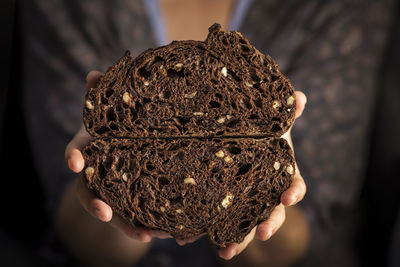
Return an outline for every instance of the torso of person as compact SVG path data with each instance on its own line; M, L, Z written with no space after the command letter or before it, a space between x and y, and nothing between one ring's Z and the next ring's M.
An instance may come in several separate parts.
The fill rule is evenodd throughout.
M209 27L216 22L222 25L223 28L227 29L229 25L233 8L236 0L159 0L160 8L165 22L168 39L169 41L178 40L204 40L207 35Z

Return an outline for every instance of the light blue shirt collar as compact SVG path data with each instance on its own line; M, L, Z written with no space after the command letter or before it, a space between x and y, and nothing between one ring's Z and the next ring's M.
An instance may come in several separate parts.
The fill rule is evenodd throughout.
M165 26L164 19L161 12L158 0L142 0L152 28L154 33L157 46L165 45L169 43L167 35L166 27ZM249 7L253 0L236 0L234 9L229 26L229 30L239 30L241 26Z

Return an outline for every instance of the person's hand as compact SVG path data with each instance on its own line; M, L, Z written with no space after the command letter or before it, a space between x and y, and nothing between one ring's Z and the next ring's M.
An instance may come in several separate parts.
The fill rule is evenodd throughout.
M252 229L252 231L247 235L242 243L233 243L229 244L224 248L220 249L218 253L221 258L228 260L241 253L255 237L256 238L262 241L266 241L274 234L275 234L282 225L285 220L285 206L289 206L294 205L303 199L306 192L306 185L300 173L297 164L294 176L290 186L281 196L281 204L275 208L268 219ZM303 112L307 100L305 94L299 91L296 91L296 110L295 119L299 118ZM290 133L291 129L281 137L285 138L293 149L293 145Z
M130 237L143 242L151 242L152 237L163 238L171 238L170 234L160 231L153 231L147 228L131 226L124 222L117 214L113 214L111 207L103 201L98 198L92 193L89 190L81 178L78 180L76 191L81 204L86 211L94 217L104 222L109 222L110 224ZM66 147L65 154L65 159L69 168L74 172L77 173L81 172L84 167L84 161L81 150L91 139L91 137L87 132L83 124L78 132ZM86 78L87 83L86 87L90 88L95 86L102 73L97 71L91 71Z

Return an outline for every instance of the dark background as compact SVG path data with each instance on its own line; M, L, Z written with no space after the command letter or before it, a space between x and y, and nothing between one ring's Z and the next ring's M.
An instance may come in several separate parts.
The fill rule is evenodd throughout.
M2 0L0 6L1 47L0 60L1 64L0 79L1 90L0 101L0 168L1 172L0 201L1 205L0 226L0 266L42 266L46 264L38 255L48 221L45 210L45 199L32 160L32 155L26 133L26 129L21 107L21 93L19 81L19 36L17 24L16 3L12 0ZM379 85L378 104L375 113L374 132L369 143L370 153L367 175L362 193L362 206L361 211L363 219L359 225L358 242L354 244L358 251L361 266L387 266L389 250L392 240L394 228L399 211L400 171L400 17L400 8L397 8L397 17L392 28L390 40L386 50L386 56L381 69L381 79Z

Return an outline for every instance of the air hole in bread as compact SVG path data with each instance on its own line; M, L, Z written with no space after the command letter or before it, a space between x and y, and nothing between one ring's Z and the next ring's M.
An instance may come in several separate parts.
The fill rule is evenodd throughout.
M107 156L103 162L103 167L104 165L105 169L110 169L114 160L113 161L113 157Z
M236 119L231 121L226 125L226 126L230 128L233 128L234 127L242 121L238 119Z
M151 73L150 71L147 71L145 67L143 67L138 70L138 74L145 79L148 79L150 77Z
M243 38L239 38L239 42L242 44L247 44L247 43Z
M215 93L215 96L220 100L224 99L223 98L222 94L218 93Z
M180 117L181 116L176 116L174 119L174 121L181 125L184 125L188 123L189 121L190 123L190 118Z
M108 85L110 87L114 86L115 82L116 84L116 79L112 80Z
M252 208L250 212L253 217L257 217L257 214L256 209L253 208L253 210Z
M106 112L106 117L107 121L115 121L116 117L116 115L113 109L114 108L109 108Z
M109 124L111 130L118 131L119 129L116 123L115 122L111 122L110 125Z
M247 220L242 222L241 222L239 226L239 229L240 231L245 230L248 228L252 221L251 220Z
M270 120L273 121L280 122L281 120L281 118L275 117L274 117Z
M156 169L152 164L148 163L146 163L146 169L149 171L154 171L152 170Z
M131 212L130 212L126 209L123 210L124 215L131 218L132 217Z
M124 158L118 158L118 160L116 164L116 170L119 171L121 170L125 162Z
M153 212L152 214L156 221L159 221L161 217L161 216L158 212L154 211Z
M95 129L95 132L100 135L101 135L109 131L109 128L104 126L101 127L97 129Z
M102 164L99 164L99 168L98 169L99 173L99 177L100 179L104 179L107 173L107 171Z
M164 177L159 177L158 180L159 184L163 185L164 186L168 185L170 184L170 180Z
M85 148L83 152L89 156L92 156L92 150L88 148L86 148L86 150Z
M245 99L244 98L243 103L247 109L250 109L248 110L252 109L252 106L249 100L250 99Z
M181 151L180 151L176 154L176 158L180 160L183 160L184 158L184 153Z
M171 78L175 78L184 77L184 73L183 68L179 71L177 71L173 69L168 69L167 72L167 76Z
M247 118L251 120L255 119L259 119L259 116L256 114L252 114Z
M237 110L237 106L235 102L234 103L232 99L231 105L234 110Z
M152 64L159 63L157 62L162 62L165 60L163 58L159 56L155 56Z
M197 45L196 47L201 50L206 50L204 46L200 45Z
M273 132L277 132L282 130L282 128L277 124L273 124L272 128L271 126L271 131Z
M109 104L108 103L108 98L106 98L103 94L101 97L101 103L105 105Z
M128 166L129 171L132 171L137 169L138 168L136 160L130 160Z
M258 83L262 80L255 74L257 73L251 73L250 78L251 76L251 78L254 82Z
M247 163L243 165L239 168L239 169L235 175L236 176L242 175L245 174L251 169L252 165L251 163Z
M105 92L105 96L108 97L110 97L114 92L115 91L111 88L107 88Z
M144 210L145 206L146 198L140 197L138 197L138 207L143 210Z
M163 98L167 99L171 97L171 92L169 90L165 90L164 92L163 90L162 96Z
M271 75L271 81L273 82L279 80L279 76L273 75Z
M143 105L144 105L151 102L151 99L149 98L144 97L142 101Z
M260 98L255 98L257 99L252 99L252 101L256 107L261 108L263 108L262 101Z
M235 72L229 69L228 70L228 75L229 75L234 79L239 82L243 81L242 80L239 76L237 76Z
M249 190L249 193L246 195L250 198L254 196L258 193L258 190L254 189L253 188L250 192Z
M241 153L242 149L240 147L234 146L232 146L228 148L229 152L235 155L237 155Z
M279 139L278 143L280 148L284 148L285 146L285 140L283 139Z
M220 108L221 106L221 104L219 102L215 101L214 102L213 100L209 102L210 107L213 108Z
M103 185L106 189L109 189L113 187L113 183L110 181L108 181L106 180Z
M89 121L88 126L88 127L90 130L93 126L93 121Z
M219 168L217 167L213 167L215 168L212 168L211 172L213 173L217 173L219 170Z
M244 45L242 45L241 48L242 51L246 53L250 52L250 48L248 46Z
M183 205L183 198L179 196L178 197L169 199L171 207L172 206L179 205Z

